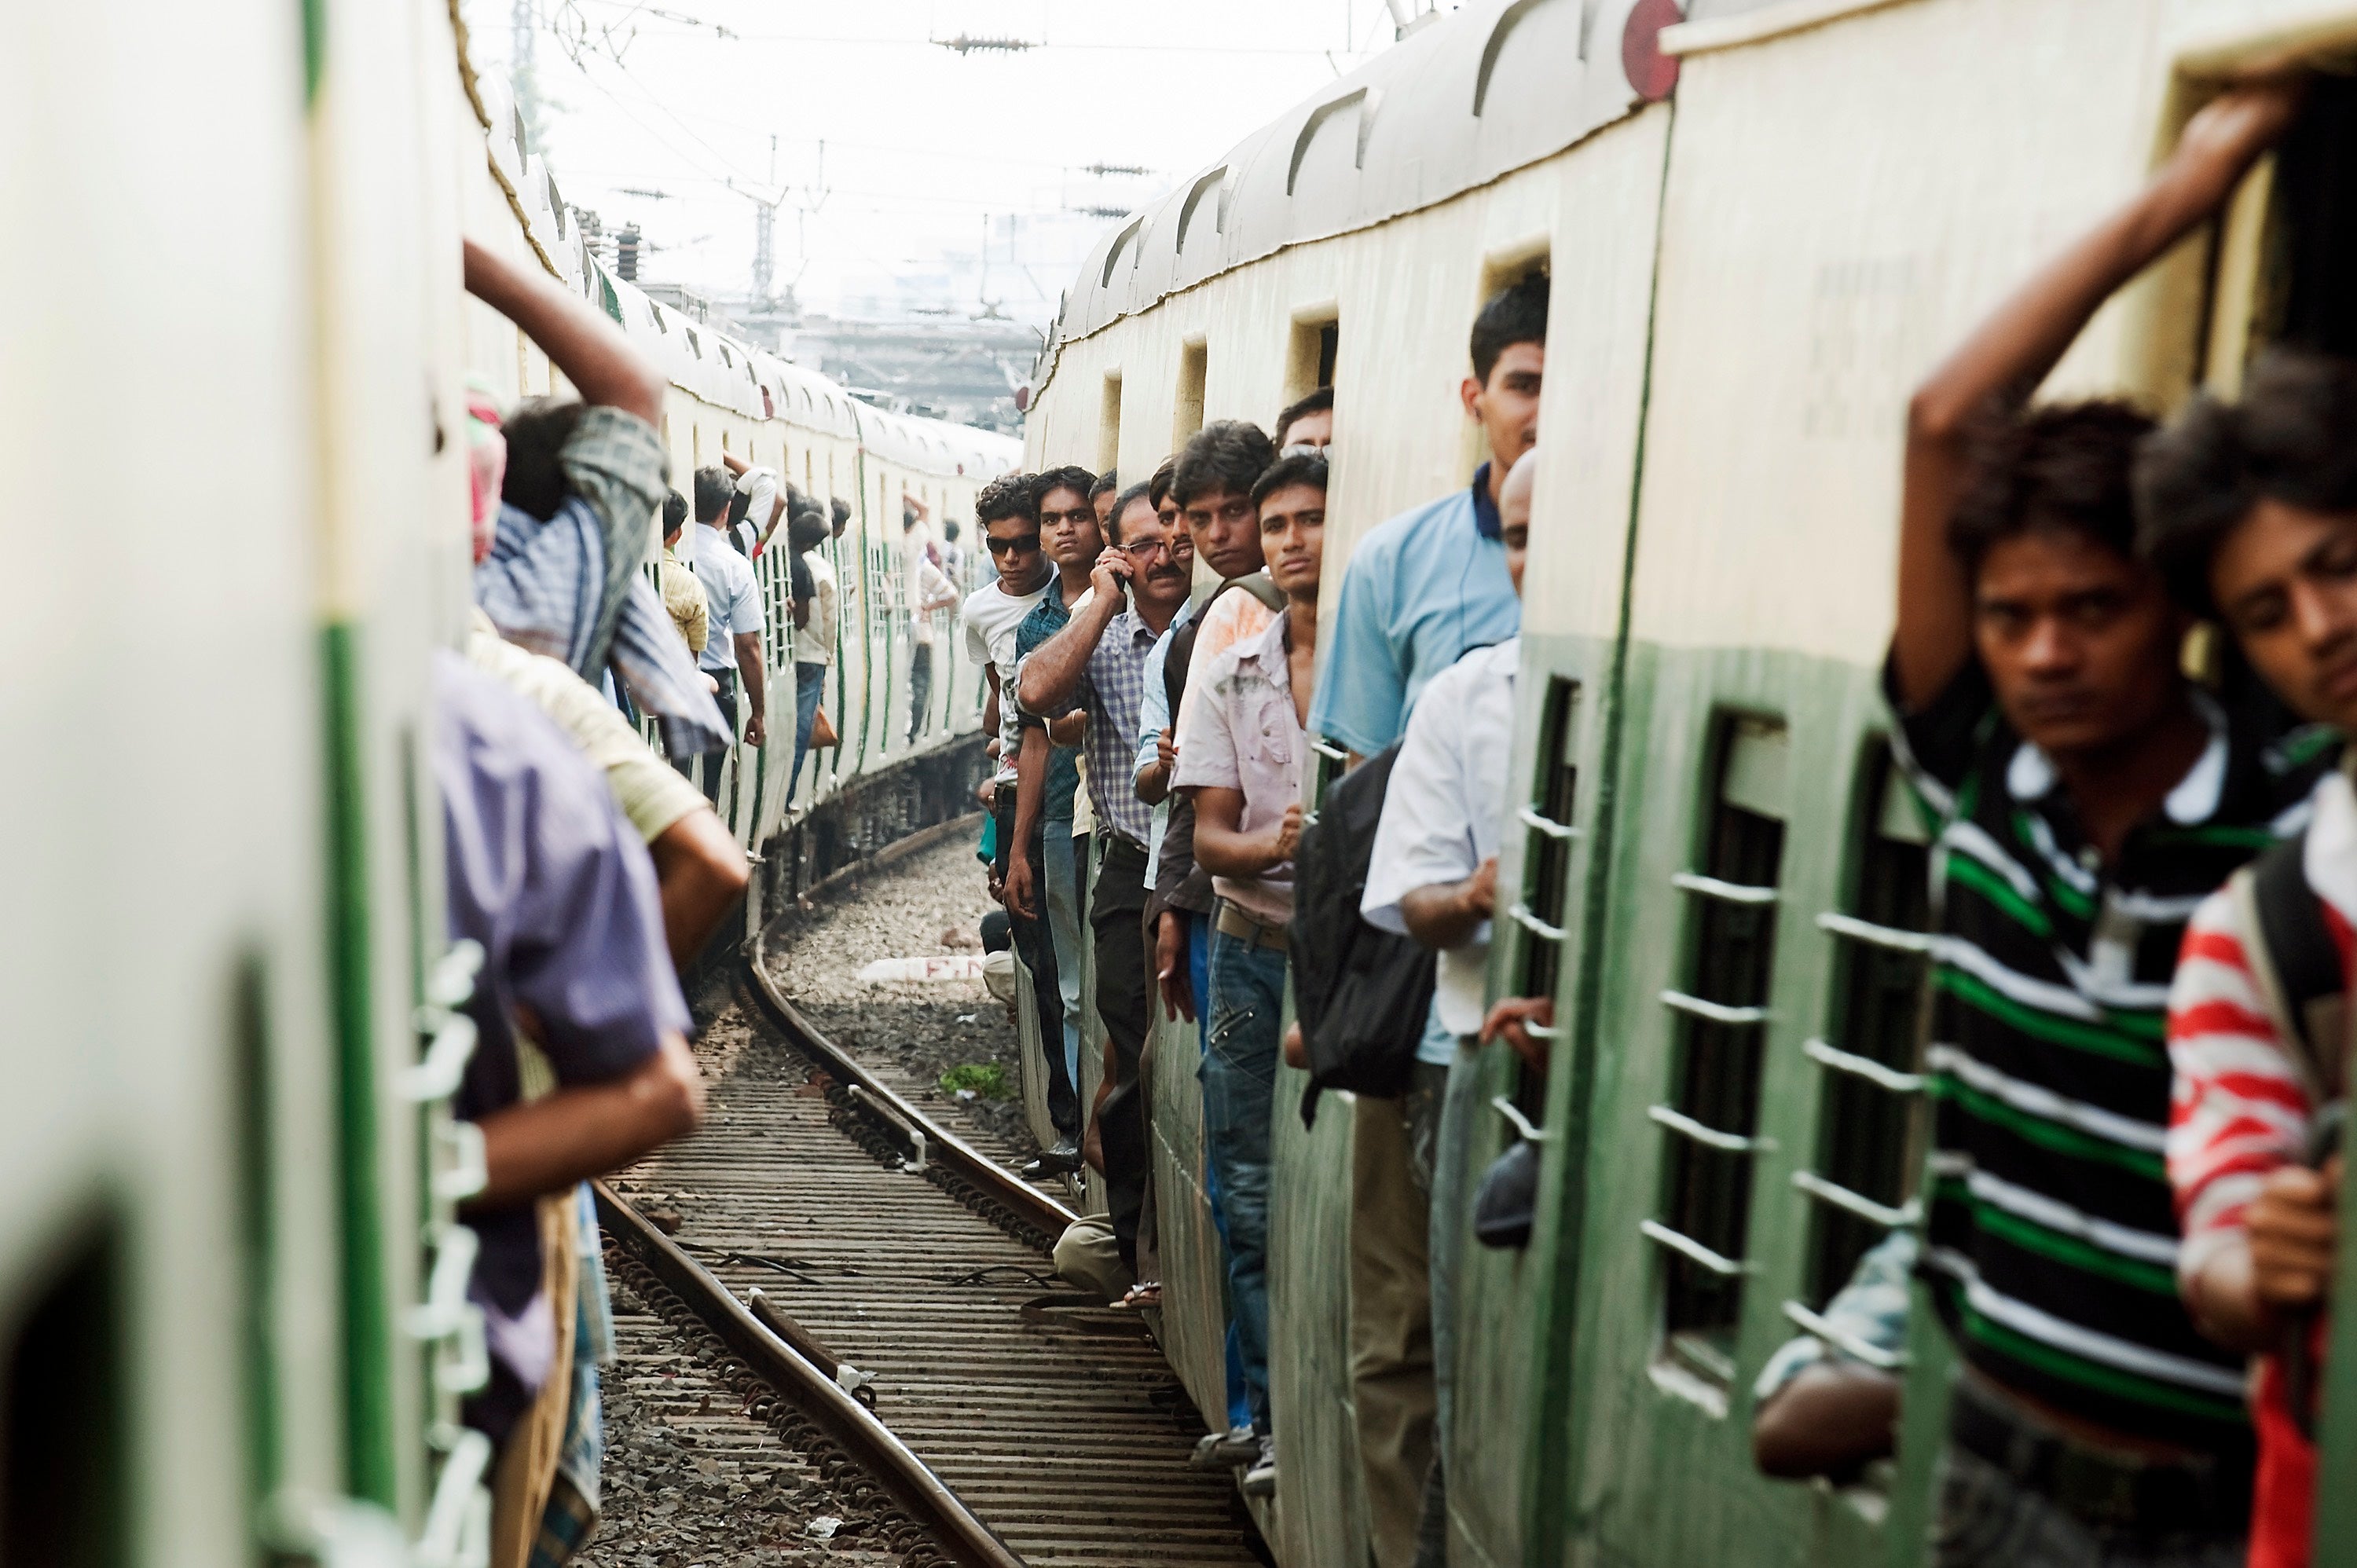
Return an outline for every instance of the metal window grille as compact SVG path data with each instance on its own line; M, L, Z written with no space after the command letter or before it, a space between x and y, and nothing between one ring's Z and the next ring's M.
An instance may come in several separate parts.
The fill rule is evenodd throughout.
M1907 1206L1920 1086L1915 1075L1926 966L1924 933L1929 923L1928 849L1886 748L1878 748L1866 762L1855 888L1846 913L1821 916L1817 924L1834 938L1835 1003L1829 1036L1803 1047L1820 1068L1822 1094L1816 1165L1793 1178L1813 1203L1806 1277L1810 1305L1822 1306L1845 1285L1861 1256L1910 1215Z
M1728 799L1735 746L1725 747L1704 875L1679 878L1678 885L1697 905L1689 989L1662 996L1678 1018L1674 1102L1653 1109L1668 1144L1665 1205L1661 1220L1645 1222L1645 1234L1662 1247L1665 1272L1664 1324L1672 1350L1706 1374L1731 1381L1733 1341L1740 1308L1753 1155L1766 1145L1756 1137L1762 1049L1777 911L1775 900L1784 832L1782 822Z
M1525 831L1523 908L1542 926L1559 932L1566 921L1577 799L1577 746L1574 721L1579 687L1577 682L1558 678L1550 682L1542 711L1538 771L1530 809L1517 815ZM1553 995L1556 992L1563 959L1562 942L1545 938L1526 920L1519 955L1516 993L1526 996Z

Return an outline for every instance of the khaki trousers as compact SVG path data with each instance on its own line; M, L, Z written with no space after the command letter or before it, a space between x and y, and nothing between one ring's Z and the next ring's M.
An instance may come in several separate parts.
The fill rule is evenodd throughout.
M1404 1102L1360 1096L1353 1106L1351 1247L1351 1361L1371 1549L1377 1568L1409 1568L1413 1564L1433 1446L1436 1412L1427 1250L1428 1201L1415 1183Z
M578 1268L576 1241L579 1230L575 1190L568 1187L562 1195L538 1200L537 1212L543 1251L543 1286L555 1320L555 1351L548 1375L529 1410L518 1420L499 1454L492 1487L491 1568L525 1568L540 1531L563 1452L571 1402Z

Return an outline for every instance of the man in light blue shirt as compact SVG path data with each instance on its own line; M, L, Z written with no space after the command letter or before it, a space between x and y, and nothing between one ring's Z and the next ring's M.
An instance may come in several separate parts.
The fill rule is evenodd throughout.
M1470 338L1471 373L1459 387L1466 413L1480 425L1491 454L1467 489L1385 521L1356 546L1340 586L1338 610L1320 659L1308 730L1361 758L1398 743L1424 687L1469 651L1517 637L1521 608L1503 545L1498 499L1508 472L1536 443L1549 286L1536 273L1491 297L1478 314ZM1372 1550L1379 1568L1434 1563L1442 1531L1434 1436L1436 1409L1427 1236L1431 1208L1415 1180L1416 1133L1407 1101L1359 1096L1354 1102L1351 1237L1351 1369ZM1427 1023L1418 1061L1444 1069L1456 1056L1457 1037L1436 1014ZM1427 1118L1439 1111L1430 1095L1415 1097Z
M761 642L766 622L752 565L729 541L725 531L737 480L724 467L706 467L694 473L694 497L699 526L692 531L688 564L707 595L708 638L699 667L717 682L716 701L733 727L737 716L737 681L741 673L746 704L743 743L758 748L766 741L764 668ZM704 792L717 809L724 753L713 753L705 759Z

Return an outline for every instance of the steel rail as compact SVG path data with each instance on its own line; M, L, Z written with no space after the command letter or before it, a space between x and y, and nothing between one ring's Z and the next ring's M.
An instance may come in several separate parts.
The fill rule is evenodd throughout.
M758 942L748 964L752 993L770 1020L800 1047L820 1060L827 1072L843 1085L857 1087L873 1104L868 1110L873 1122L914 1150L907 1136L909 1128L921 1132L926 1141L926 1158L948 1168L1052 1240L1080 1217L1073 1211L1027 1183L969 1144L880 1080L823 1034L790 1002L764 963L764 945Z
M896 1505L926 1530L961 1568L1024 1568L1024 1560L1007 1548L934 1472L875 1415L763 1323L722 1283L602 1181L593 1184L599 1222L632 1258L682 1300L759 1378L773 1386L809 1421L871 1476Z

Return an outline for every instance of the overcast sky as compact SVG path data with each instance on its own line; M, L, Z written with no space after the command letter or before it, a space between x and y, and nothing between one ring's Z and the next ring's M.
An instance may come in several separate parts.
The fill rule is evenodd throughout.
M567 202L597 209L609 231L634 219L656 246L640 276L740 295L750 286L755 207L727 185L785 194L776 220L776 285L793 285L805 308L832 311L930 298L969 313L985 297L1017 318L1042 323L1092 242L1118 220L1071 210L1081 206L1132 209L1216 158L1246 134L1393 40L1385 0L531 0L544 149ZM464 0L476 61L485 70L506 70L517 0ZM959 37L1020 39L1040 46L1019 52L952 52L931 41ZM1091 164L1144 166L1146 177L1090 175ZM776 186L770 186L770 135L777 136Z

